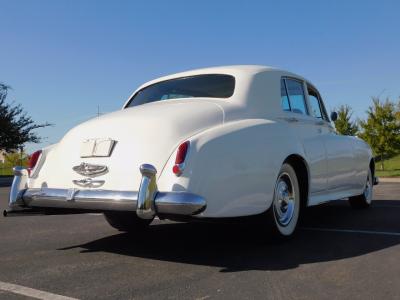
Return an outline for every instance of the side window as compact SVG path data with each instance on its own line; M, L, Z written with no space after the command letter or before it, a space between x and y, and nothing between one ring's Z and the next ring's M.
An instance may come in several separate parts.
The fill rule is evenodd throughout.
M322 119L322 113L319 105L319 101L317 97L315 95L309 94L309 100L312 112L312 114L314 117Z
M311 112L314 117L321 119L328 120L327 117L326 113L319 95L317 91L309 86L307 87L308 93L308 97L310 105L312 111Z
M285 111L289 111L291 110L290 108L289 99L287 94L286 87L284 79L281 79L281 105L283 110Z
M298 80L292 79L285 79L286 87L289 99L289 103L290 109L293 112L301 114L308 114L307 110L306 105L303 86L303 82Z

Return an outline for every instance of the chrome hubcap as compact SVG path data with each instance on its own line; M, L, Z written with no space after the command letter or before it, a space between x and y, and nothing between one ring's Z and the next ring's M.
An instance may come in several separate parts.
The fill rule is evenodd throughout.
M292 183L290 176L286 173L282 173L279 178L276 185L275 196L273 208L276 219L280 225L285 226L289 224L293 217L295 208L295 195Z

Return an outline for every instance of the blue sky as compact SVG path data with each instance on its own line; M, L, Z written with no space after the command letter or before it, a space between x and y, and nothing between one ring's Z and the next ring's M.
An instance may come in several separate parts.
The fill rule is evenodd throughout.
M399 1L192 1L10 1L0 0L0 82L13 86L8 98L21 104L36 122L52 122L55 126L37 131L44 139L40 145L28 145L28 151L56 142L63 136L68 129L85 120L96 115L98 105L102 113L119 109L130 94L139 84L160 76L199 67L236 64L258 64L275 66L300 74L312 81L319 89L329 110L341 104L349 104L354 108L356 117L363 117L373 96L390 97L396 100L400 95L400 48Z

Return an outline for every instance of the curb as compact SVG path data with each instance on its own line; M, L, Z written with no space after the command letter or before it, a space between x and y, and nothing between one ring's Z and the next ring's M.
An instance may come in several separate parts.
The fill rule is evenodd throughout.
M400 183L400 177L379 177L379 182L392 183Z

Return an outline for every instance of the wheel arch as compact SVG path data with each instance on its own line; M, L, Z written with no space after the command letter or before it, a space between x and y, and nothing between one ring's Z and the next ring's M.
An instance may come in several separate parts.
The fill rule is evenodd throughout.
M287 163L291 165L294 169L296 173L297 178L299 182L300 187L301 201L302 207L304 207L308 205L309 190L310 190L309 185L310 180L309 175L310 174L308 165L305 159L301 156L297 154L291 154L285 159L283 163Z

